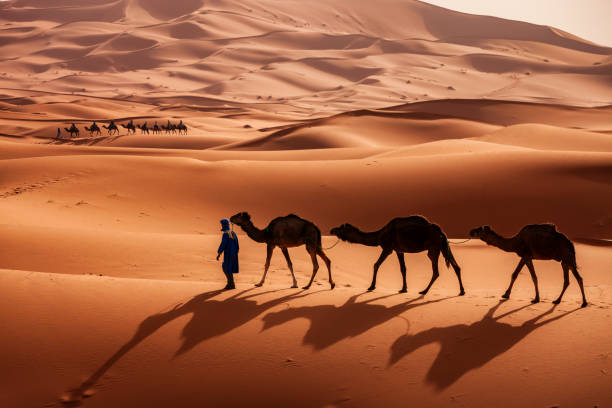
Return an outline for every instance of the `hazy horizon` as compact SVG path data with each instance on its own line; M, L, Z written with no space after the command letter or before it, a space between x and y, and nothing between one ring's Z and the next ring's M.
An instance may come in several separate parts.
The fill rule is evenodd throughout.
M493 16L507 19L523 21L536 24L552 26L601 45L612 46L612 26L607 22L612 14L612 1L606 0L516 0L511 3L487 0L423 0L427 3L466 13Z

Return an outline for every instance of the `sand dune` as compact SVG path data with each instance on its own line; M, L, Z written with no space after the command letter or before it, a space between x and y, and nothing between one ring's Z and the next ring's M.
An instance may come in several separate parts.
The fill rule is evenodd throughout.
M455 12L417 1L384 0L356 5L355 1L195 0L13 0L0 3L0 310L4 372L0 407L67 406L111 407L274 406L321 407L421 406L428 407L605 406L609 401L612 220L612 50L551 27ZM562 286L562 269L556 261L535 261L543 303L532 306L533 284L524 270L508 302L498 302L519 258L475 240L450 246L461 268L467 295L459 298L456 276L440 263L440 277L425 298L418 295L432 276L431 263L425 253L407 254L408 294L396 294L402 283L395 255L382 264L375 293L365 292L381 249L336 241L329 229L346 221L373 232L394 217L420 214L439 225L453 242L465 239L473 226L488 225L508 237L528 223L552 222L573 241L590 306L580 310L580 292L573 278L560 306L550 305ZM251 286L261 278L266 249L237 229L241 247L237 291L219 293L225 281L215 257L219 238L219 219L248 210L258 228L280 215L295 213L319 225L337 286L331 292L322 267L310 291L293 290L285 258L276 250L264 288ZM123 126L131 119L137 124L186 123L188 134L129 134ZM310 257L302 247L289 250L300 285L313 273ZM121 134L90 135L85 129L93 121L105 126L114 119ZM73 123L81 129L75 138L64 131Z

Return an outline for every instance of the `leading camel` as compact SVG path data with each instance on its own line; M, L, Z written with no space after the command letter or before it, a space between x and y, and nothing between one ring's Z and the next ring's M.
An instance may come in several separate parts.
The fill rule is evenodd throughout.
M382 246L382 253L374 265L372 284L367 291L375 290L376 280L379 267L390 254L395 251L399 260L403 283L402 289L398 292L403 293L407 291L406 278L406 269L404 257L404 253L417 253L427 250L432 264L433 275L430 282L426 288L418 293L426 294L439 275L438 266L438 260L441 252L445 260L447 267L452 265L458 279L460 288L460 296L465 294L459 267L450 249L447 238L438 225L431 223L421 216L412 216L404 218L395 218L378 231L366 233L349 224L344 224L331 230L331 234L345 241L371 246Z
M73 138L73 133L77 138L79 135L79 130L74 123L72 123L70 128L63 128L67 131L65 132L69 132L71 138Z
M546 260L555 260L561 262L564 275L564 284L559 297L552 303L559 304L569 284L569 272L570 268L579 285L583 299L582 308L587 306L582 277L578 273L577 268L574 245L565 235L557 231L555 225L549 224L526 225L513 238L505 238L497 234L488 226L481 226L470 231L471 237L480 239L489 245L497 247L507 252L514 252L521 258L511 277L510 285L502 297L508 299L514 283L522 268L527 264L535 289L535 297L531 303L536 303L540 301L537 278L533 264L533 259Z
M246 212L242 212L232 216L229 220L233 223L240 226L247 234L254 241L267 244L267 254L264 271L261 281L254 286L262 286L265 280L268 270L272 254L275 247L280 247L286 260L293 279L293 283L292 287L297 287L297 282L290 257L287 248L305 245L307 250L311 257L313 265L313 272L310 281L303 289L309 289L319 268L316 256L320 256L326 264L328 270L331 289L335 287L332 277L331 270L331 262L324 252L321 246L321 233L318 227L311 222L303 219L294 214L290 214L284 217L278 217L271 221L265 229L261 230L254 226L251 220L251 216Z

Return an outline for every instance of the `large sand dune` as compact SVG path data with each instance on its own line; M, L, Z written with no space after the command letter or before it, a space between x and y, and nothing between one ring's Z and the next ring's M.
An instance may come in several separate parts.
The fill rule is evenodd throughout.
M612 344L609 324L612 301L612 50L551 27L459 13L412 0L356 1L195 0L14 0L0 3L0 309L2 361L0 407L78 406L107 407L279 406L330 407L412 406L427 407L606 406L612 399L609 383ZM431 277L431 265L425 253L407 255L408 294L397 294L401 278L395 256L382 265L376 293L365 293L380 249L342 242L328 251L337 288L330 292L325 269L320 271L311 291L293 290L285 261L277 249L264 288L253 288L263 269L265 249L238 230L241 249L237 291L218 293L225 282L215 255L220 236L218 220L246 209L261 228L276 216L295 213L315 222L322 230L324 248L335 244L329 228L347 222L375 231L394 217L421 214L441 226L452 240L465 239L473 226L488 225L508 237L528 223L552 222L574 242L590 306L580 310L580 293L574 278L560 306L552 306L562 284L562 267L554 261L536 262L543 302L532 306L533 285L524 270L509 301L499 302L519 257L474 241L451 247L462 269L467 295L459 298L455 275L441 266L441 276L427 296L418 296ZM138 124L184 120L189 134L138 134L91 135L83 128L93 122L126 124L130 119ZM313 269L305 249L290 249L299 284L306 283ZM64 130L73 122L82 130L72 139Z

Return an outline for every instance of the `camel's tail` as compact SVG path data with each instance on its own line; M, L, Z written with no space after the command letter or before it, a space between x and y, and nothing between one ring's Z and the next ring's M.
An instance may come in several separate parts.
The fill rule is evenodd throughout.
M447 268L451 266L458 268L459 267L454 257L449 244L448 240L445 240L444 244L442 248L442 254L445 260L445 261Z
M455 268L459 268L459 267L455 259L450 247L449 242L446 236L438 226L436 226L443 240L441 251L445 261L447 268L451 266L451 265Z

